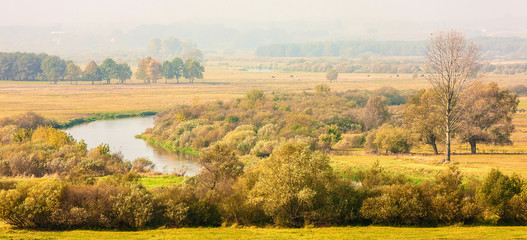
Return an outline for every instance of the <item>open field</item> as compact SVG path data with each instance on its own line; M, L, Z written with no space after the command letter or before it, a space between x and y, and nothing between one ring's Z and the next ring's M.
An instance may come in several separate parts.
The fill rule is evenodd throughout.
M363 227L340 227L304 229L249 228L192 228L170 229L161 229L138 231L95 231L85 230L63 231L40 231L22 230L14 229L8 225L0 223L0 239L98 239L102 240L111 239L212 239L382 239L503 239L520 239L527 238L527 227L449 227L433 228L393 227L379 227L375 226Z
M65 121L80 117L86 117L91 114L104 112L135 113L145 111L159 111L180 104L189 104L220 100L228 100L240 97L251 89L259 89L269 92L274 91L291 92L312 91L315 85L329 82L325 78L325 73L299 72L254 72L240 71L243 65L237 65L233 63L227 67L217 65L206 69L204 79L190 85L183 80L181 84L164 84L162 79L158 84L144 85L135 80L125 85L92 85L88 82L82 82L77 85L70 85L67 81L54 86L46 82L12 82L0 81L0 116L9 116L29 111L33 111L50 118ZM516 130L511 137L515 144L508 146L497 146L478 144L478 152L483 154L469 155L469 144L458 144L453 146L453 152L459 154L453 156L454 161L462 171L469 175L482 176L492 168L498 168L508 173L515 172L527 177L527 113L517 113L514 120ZM408 155L369 155L362 150L352 152L345 156L332 156L333 166L338 169L355 168L363 169L369 167L377 160L387 169L408 174L417 179L430 178L437 171L445 168L440 162L442 156L431 155L431 149L427 146L421 146L411 151L418 154ZM428 81L421 77L413 80L411 74L373 74L343 74L329 86L335 91L343 91L351 89L374 89L384 86L391 86L398 89L414 89L430 87ZM482 81L497 81L502 87L525 83L526 75L488 75L483 76ZM527 99L523 98L518 109L527 109ZM251 66L259 63L246 63Z
M298 72L254 72L240 71L238 67L209 67L204 74L204 79L190 85L183 79L181 84L164 84L162 79L159 84L144 85L134 80L125 85L92 85L88 82L82 82L77 85L70 85L68 81L54 85L45 82L24 82L0 81L0 116L9 116L29 111L35 112L60 121L65 121L80 117L85 117L95 113L125 112L130 113L146 111L159 111L180 104L200 103L218 100L228 100L240 97L251 89L259 89L267 92L274 91L290 92L313 91L315 85L324 83L328 84L324 73ZM429 87L429 83L422 76L414 80L410 74L381 74L351 74L342 73L330 86L334 91L343 91L351 89L375 89L385 86L391 86L398 89L416 89ZM483 81L497 81L502 87L523 83L527 77L523 75L487 75L482 78Z

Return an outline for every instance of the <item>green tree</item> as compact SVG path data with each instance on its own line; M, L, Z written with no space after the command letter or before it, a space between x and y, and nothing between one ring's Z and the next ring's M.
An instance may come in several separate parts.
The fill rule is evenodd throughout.
M129 65L126 63L121 63L116 66L117 70L117 79L119 79L120 83L123 84L124 84L126 80L130 79L132 75L132 72Z
M406 127L419 136L419 140L424 143L433 147L434 154L438 155L437 142L443 140L444 135L441 127L442 121L442 117L439 106L437 104L437 95L431 90L421 90L410 98L404 109L403 117Z
M65 79L70 80L70 82L72 85L74 80L77 83L82 77L82 72L81 68L72 62L70 61L67 65L65 73Z
M363 118L364 124L366 130L370 130L380 126L390 118L390 114L387 108L385 97L380 96L376 95L372 95L368 100L364 109Z
M65 72L66 68L66 64L65 61L60 58L56 56L49 56L42 60L41 68L44 75L49 81L55 83L53 84L57 84L58 80L63 79L64 77Z
M511 144L510 136L514 129L512 122L513 115L516 111L519 101L516 94L511 93L507 90L500 89L496 83L492 82L488 84L484 84L477 82L463 93L462 103L461 103L463 110L460 121L460 126L457 131L460 138L471 145L471 153L476 154L476 146L477 142L499 144Z
M338 73L337 70L336 70L332 68L333 69L329 69L326 74L326 79L330 81L330 84L334 79L335 81L338 77Z
M177 57L172 60L171 64L173 71L175 79L176 77L177 83L179 83L179 78L183 77L185 71L185 67L182 59L178 57Z
M92 59L85 68L84 73L83 71L83 76L85 80L93 82L91 83L93 86L94 82L95 81L101 81L102 77L102 75L101 71L95 62Z
M318 151L314 152L310 150L308 146L297 143L287 143L277 150L273 152L269 158L265 159L258 165L259 177L250 193L250 200L256 204L261 205L269 216L273 216L276 224L281 225L297 227L303 226L316 211L327 205L328 195L328 187L334 179L333 171L329 164L329 156Z
M203 77L204 68L199 62L192 59L188 59L185 63L184 68L185 66L185 69L184 74L185 78L189 79L190 82L194 82L194 79L202 79Z
M118 77L118 72L117 65L118 65L113 59L109 58L106 58L100 66L101 73L102 75L102 79L103 79L107 81L107 85L111 83L111 79L117 79Z
M198 162L202 167L202 169L198 177L199 182L209 190L216 190L223 183L233 182L236 178L242 174L244 166L242 162L240 162L233 149L225 144L215 144L210 150L206 151L199 157Z
M171 62L169 61L164 61L162 65L162 74L165 79L165 82L166 84L168 79L173 79L175 75L174 70L174 69Z

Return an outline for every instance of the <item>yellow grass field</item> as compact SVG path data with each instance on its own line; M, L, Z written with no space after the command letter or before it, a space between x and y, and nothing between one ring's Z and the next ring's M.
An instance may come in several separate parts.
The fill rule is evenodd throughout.
M198 239L202 240L213 239L288 239L349 239L523 239L527 238L527 227L451 227L429 228L399 227L379 227L375 226L361 227L341 227L319 228L289 229L267 228L233 228L229 227L213 228L197 228L163 229L136 231L93 231L85 230L63 231L35 231L14 229L8 225L0 223L0 239L97 239L101 240L126 239Z
M198 80L192 84L187 83L185 79L181 79L181 84L175 84L173 80L166 85L162 79L157 84L143 85L140 81L133 80L124 85L92 85L88 82L82 82L77 85L72 85L68 82L62 82L56 85L52 85L47 82L16 82L0 81L0 116L10 116L28 111L32 111L60 121L65 121L80 117L85 117L94 113L158 111L180 104L200 103L218 100L228 100L240 97L251 89L257 89L269 92L275 91L292 92L312 91L317 84L330 84L325 78L325 73L295 72L254 72L240 71L238 67L207 67L202 80ZM343 91L351 89L375 89L385 86L391 86L398 89L416 89L430 87L429 83L422 77L413 79L411 74L382 74L353 74L340 73L338 79L329 85L333 91ZM483 81L497 81L502 87L521 83L525 80L525 75L487 75L482 78Z

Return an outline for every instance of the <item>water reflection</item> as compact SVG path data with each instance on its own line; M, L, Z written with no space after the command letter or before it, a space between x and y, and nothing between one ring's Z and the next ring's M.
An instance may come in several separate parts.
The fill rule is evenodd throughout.
M156 170L166 173L178 172L179 173L186 173L187 176L192 176L197 174L200 168L198 164L194 161L195 156L179 152L170 151L157 146L153 146L140 139L136 139L135 136L143 132L144 130L153 126L153 117L140 117L136 118L131 118L111 120L102 120L75 126L64 131L69 133L77 140L83 139L90 149L95 147L103 143L108 143L112 152L121 152L126 160L133 160L139 157L147 157L156 164Z

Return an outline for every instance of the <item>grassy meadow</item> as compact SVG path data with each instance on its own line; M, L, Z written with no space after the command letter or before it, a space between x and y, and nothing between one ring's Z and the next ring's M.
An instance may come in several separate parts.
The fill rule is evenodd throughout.
M275 91L290 92L312 91L315 85L329 82L325 78L325 73L297 72L256 72L240 71L240 67L229 66L207 67L203 79L191 85L183 79L181 84L159 80L158 84L144 85L135 79L124 85L92 85L88 82L81 82L77 85L71 85L67 81L54 86L46 82L16 82L0 81L0 117L6 117L30 111L64 122L80 117L84 118L96 113L135 113L147 111L159 111L181 104L191 104L223 100L229 100L241 97L252 88L269 92ZM396 239L442 239L446 238L467 239L500 239L527 238L527 227L442 227L438 228L352 227L342 227L303 229L255 228L236 228L232 227L208 228L158 229L131 232L115 231L89 231L85 230L65 231L41 231L21 230L0 222L0 239L146 239L188 239L192 238L207 239L375 239L383 238ZM493 168L497 168L508 174L514 172L527 177L527 112L518 112L514 120L516 130L512 137L514 144L509 146L497 146L478 144L478 155L467 154L470 150L468 144L454 144L453 162L465 175L481 178ZM372 155L361 149L332 155L331 164L338 171L344 172L350 169L366 169L378 161L384 169L396 173L403 173L418 181L432 178L437 172L446 168L441 162L443 155L432 155L429 146L418 146L415 154L401 155ZM342 73L337 80L330 84L332 91L343 91L351 89L374 89L385 86L391 86L398 89L415 89L431 87L424 77L414 79L411 74L356 74ZM162 187L181 182L183 178L172 176L144 176L140 180L146 188ZM502 87L524 83L525 75L489 75L482 76L482 81L496 81ZM527 110L527 98L521 98L519 109ZM34 181L30 179L17 179L21 181Z
M11 226L0 223L0 239L99 239L101 240L120 239L201 239L205 240L210 239L330 239L442 239L521 239L527 238L527 227L451 227L429 228L417 228L379 227L375 226L361 227L340 227L318 228L289 229L271 228L236 228L232 227L208 228L152 229L154 230L132 231L91 231L85 230L63 231L37 231L14 229Z
M157 84L143 85L141 81L133 79L124 85L101 85L97 82L94 86L89 82L80 82L76 85L72 85L68 82L61 82L55 85L44 82L26 82L0 81L0 116L10 116L30 111L61 121L66 121L80 117L84 118L95 113L135 113L147 111L159 111L180 104L189 104L234 99L242 96L251 89L258 89L267 92L277 91L286 92L293 92L312 91L317 84L329 83L325 78L325 73L301 72L256 72L240 71L240 67L208 67L204 73L204 78L190 85L185 79L180 80L180 85L171 80L167 85L161 78ZM415 89L431 87L424 77L413 79L412 74L400 74L398 78L396 74L353 74L341 73L336 81L330 84L332 91L343 91L351 89L375 89L385 86L391 86L398 89ZM482 81L497 81L502 87L521 83L524 75L484 75Z
M26 82L0 81L0 116L10 116L30 111L64 122L77 118L85 118L96 113L111 113L134 114L147 111L160 111L177 105L202 103L220 100L229 100L241 97L251 89L258 89L267 92L277 91L292 92L313 91L315 85L329 82L325 78L325 73L307 72L284 72L280 71L262 72L241 71L245 66L259 66L260 62L230 62L227 67L215 62L205 69L204 78L192 84L187 83L185 79L181 79L179 85L172 81L166 84L162 79L156 84L144 85L141 81L133 79L124 85L101 85L97 83L93 85L89 82L79 82L77 86L64 81L56 85L45 82ZM478 144L478 155L465 154L471 150L468 144L453 144L454 162L464 173L481 177L494 167L508 173L516 172L527 177L527 112L518 112L513 120L516 130L511 137L515 144L504 146ZM418 146L411 155L372 155L361 149L332 156L333 167L340 170L349 168L362 169L369 167L377 160L387 169L411 175L417 179L431 178L437 171L446 168L440 164L442 157L433 155L429 146ZM343 91L353 89L366 89L371 90L386 86L390 86L399 89L417 89L431 87L424 77L413 78L412 74L361 74L341 73L336 81L330 84L332 91ZM503 75L487 74L480 77L481 82L495 81L502 87L524 83L525 75ZM527 98L520 98L519 110L527 110Z

